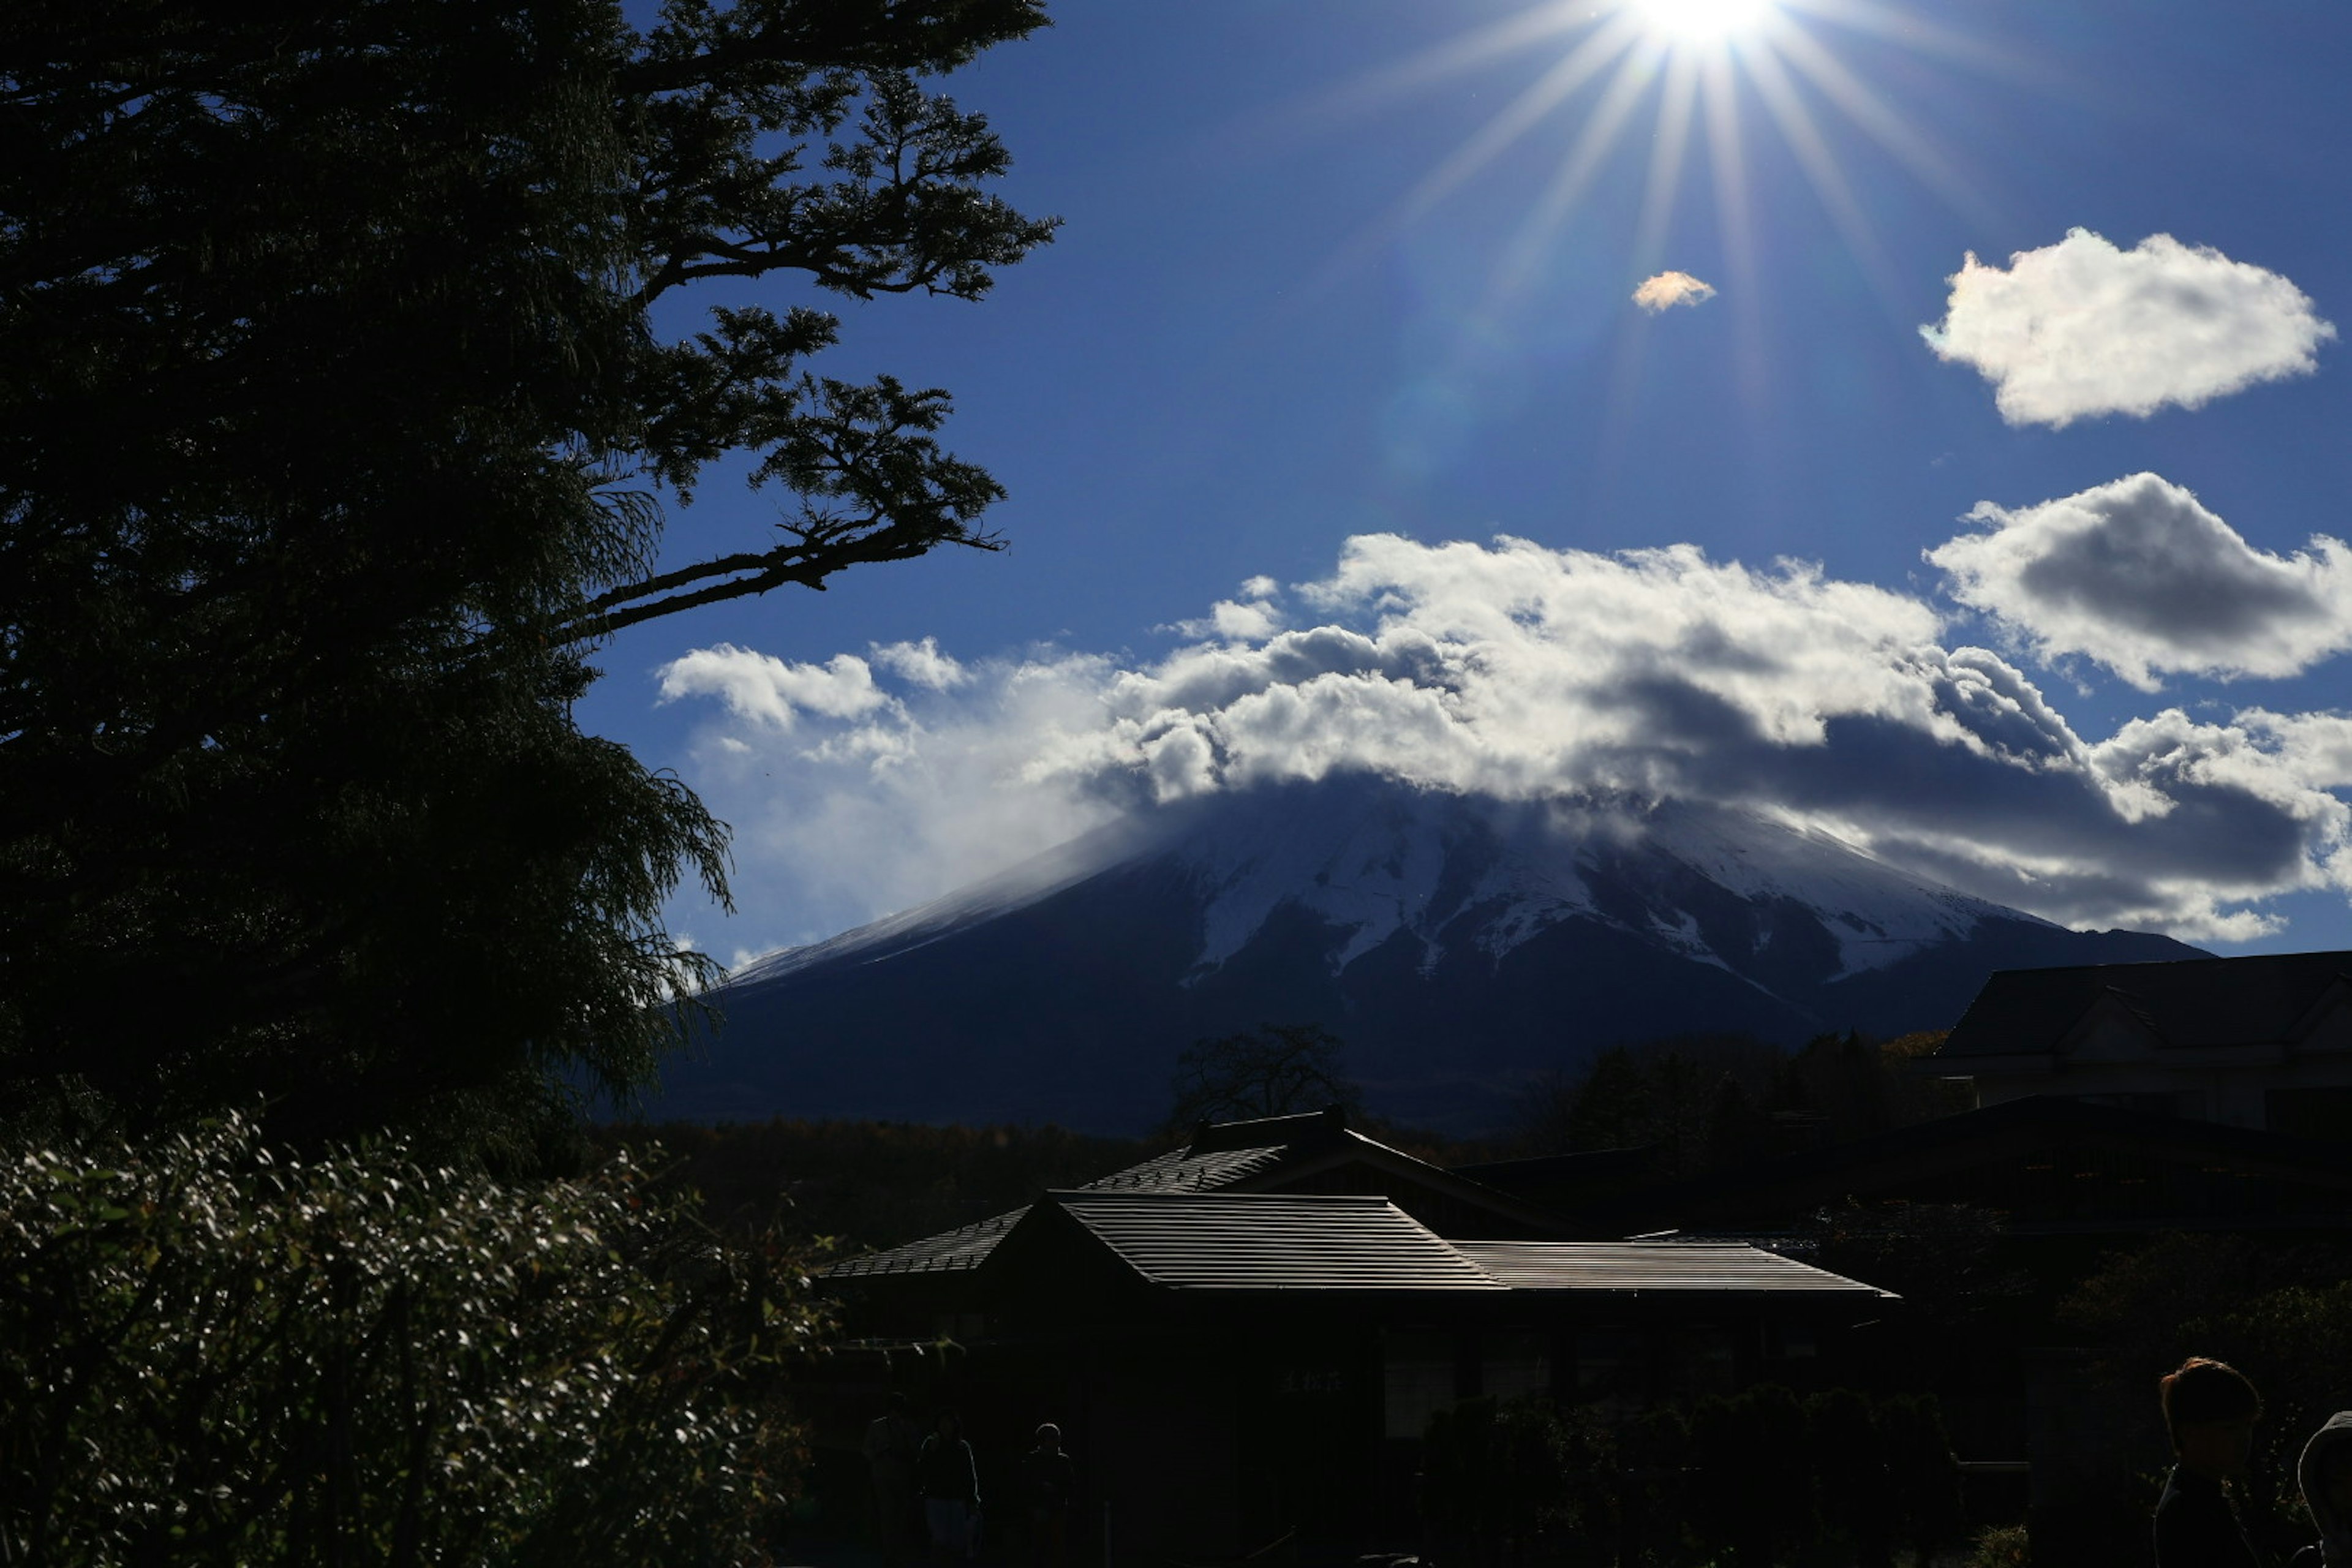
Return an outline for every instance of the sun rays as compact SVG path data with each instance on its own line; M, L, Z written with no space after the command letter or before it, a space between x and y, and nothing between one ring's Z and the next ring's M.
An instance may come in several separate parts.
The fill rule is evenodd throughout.
M1992 208L1961 167L1840 56L1827 34L1844 32L1980 67L2010 64L1991 47L1927 25L1884 0L1549 0L1387 72L1383 91L1405 90L1523 51L1558 49L1558 58L1415 182L1376 228L1391 236L1421 219L1520 144L1566 128L1550 174L1529 195L1515 231L1497 253L1487 303L1498 310L1533 286L1561 229L1628 142L1649 131L1644 183L1629 258L1637 277L1665 265L1688 165L1696 151L1710 163L1720 267L1736 292L1752 279L1756 264L1749 127L1766 123L1787 150L1860 272L1893 310L1895 290L1885 252L1839 149L1853 131L1958 210L1980 219Z

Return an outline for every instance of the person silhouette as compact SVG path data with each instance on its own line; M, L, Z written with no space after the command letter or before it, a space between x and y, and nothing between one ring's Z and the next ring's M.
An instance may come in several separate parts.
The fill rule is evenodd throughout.
M2263 1568L2225 1489L2225 1482L2243 1479L2248 1468L2254 1426L2263 1406L2252 1382L2225 1363L2194 1356L2159 1380L2160 1402L2177 1459L2153 1518L2156 1568Z
M1060 1568L1066 1559L1070 1513L1075 1504L1075 1468L1069 1456L1060 1448L1060 1428L1051 1422L1036 1428L1034 1447L1023 1457L1020 1469L1031 1534L1031 1551L1037 1568Z
M940 1410L933 1431L923 1439L917 1464L918 1479L933 1555L943 1562L972 1555L981 1505L974 1458L970 1444L963 1438L961 1419L953 1409Z
M2305 1506L2322 1539L2296 1552L2289 1568L2352 1568L2352 1411L2340 1411L2332 1415L2305 1446L2298 1467L2298 1477Z
M905 1394L895 1390L887 1394L885 1414L868 1424L862 1448L868 1463L875 1500L877 1539L887 1568L897 1568L914 1560L922 1536L922 1512L917 1485L917 1464L924 1435L921 1424L908 1413Z

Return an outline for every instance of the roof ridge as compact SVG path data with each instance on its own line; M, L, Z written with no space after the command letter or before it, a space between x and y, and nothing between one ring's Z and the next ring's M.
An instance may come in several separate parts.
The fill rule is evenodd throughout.
M1384 1194L1238 1191L1224 1187L1184 1190L1159 1188L1086 1188L1047 1189L1041 1197L1057 1201L1075 1198L1088 1201L1160 1201L1213 1199L1221 1203L1236 1202L1271 1203L1276 1202L1394 1205L1393 1200Z

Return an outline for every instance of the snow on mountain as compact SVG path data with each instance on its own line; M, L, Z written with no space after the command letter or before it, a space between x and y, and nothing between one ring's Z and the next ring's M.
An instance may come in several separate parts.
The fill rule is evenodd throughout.
M1663 943L1701 962L1721 963L1702 923L1675 901L1695 879L1752 903L1787 902L1814 914L1838 943L1840 976L1883 967L1934 943L1964 936L1985 918L2035 919L1904 873L1833 837L1747 812L1675 805L1649 807L1574 801L1507 803L1381 784L1349 782L1223 797L1103 828L983 881L828 940L757 959L732 977L740 984L772 979L828 962L904 952L960 929L1024 908L1120 864L1149 858L1178 868L1202 900L1202 934L1190 978L1208 976L1252 943L1279 910L1303 910L1344 934L1326 960L1335 973L1403 932L1417 945L1424 973L1464 941L1495 962L1568 917L1591 918ZM1592 885L1605 877L1622 896L1604 902ZM1625 892L1636 895L1638 918L1624 911Z
M1993 968L2179 958L2194 952L2157 935L2076 932L1914 876L1828 834L1754 814L1702 806L1584 800L1509 803L1353 777L1208 796L1099 830L987 880L839 936L748 963L711 997L729 1022L708 1060L672 1065L660 1114L689 1116L841 1115L968 1121L1056 1120L1076 1128L1136 1128L1161 1113L1173 1058L1190 1042L1274 1022L1317 1023L1346 1039L1355 1069L1389 1114L1465 1129L1491 1124L1529 1072L1570 1069L1612 1042L1687 1033L1737 1031L1788 1045L1840 1027L1885 1035L1950 1025Z
M1354 810L1337 808L1334 789L1270 792L1203 819L1163 851L1190 868L1206 896L1204 941L1196 966L1212 971L1244 947L1279 907L1295 904L1350 934L1329 958L1336 972L1404 931L1422 945L1424 971L1442 958L1452 929L1465 923L1476 946L1495 961L1567 917L1584 915L1650 936L1702 961L1719 962L1702 924L1675 901L1680 885L1694 878L1750 902L1787 901L1812 912L1838 941L1842 975L1878 967L1967 932L1986 917L2033 919L1916 878L1830 836L1746 812L1670 804L1648 808L1580 802L1505 803L1391 786L1365 792ZM1641 892L1646 918L1636 922L1604 907L1592 888L1601 877Z

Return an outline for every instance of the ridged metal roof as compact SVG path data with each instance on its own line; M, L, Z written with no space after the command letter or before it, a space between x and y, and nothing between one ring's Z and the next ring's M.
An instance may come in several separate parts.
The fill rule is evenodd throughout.
M1475 1264L1381 1196L1222 1194L1198 1195L1088 1191L1053 1194L1048 1197L1141 1277L1162 1287L1202 1290L1495 1290L1502 1288Z
M977 1268L1028 1211L1026 1207L892 1248L835 1263L822 1271L825 1277L836 1279L964 1271Z
M1288 1143L1267 1146L1214 1150L1198 1153L1190 1149L1174 1151L1085 1184L1081 1190L1182 1193L1213 1190L1235 1184L1280 1163L1292 1151Z
M1449 1244L1489 1276L1510 1289L1540 1290L1853 1293L1886 1298L1892 1293L1744 1244L1517 1242L1459 1241Z

